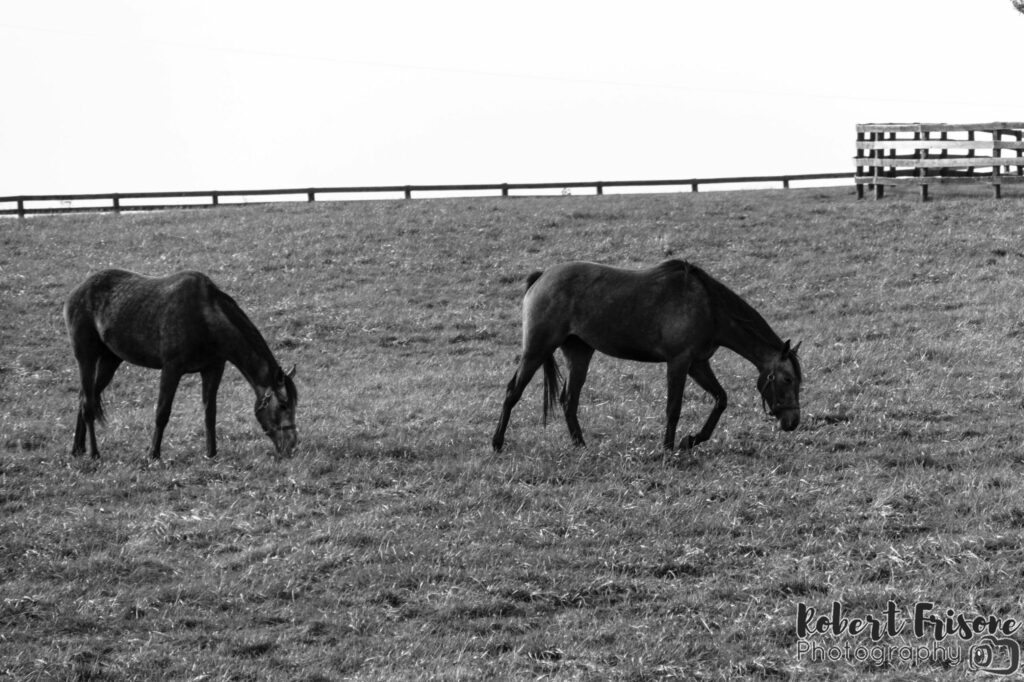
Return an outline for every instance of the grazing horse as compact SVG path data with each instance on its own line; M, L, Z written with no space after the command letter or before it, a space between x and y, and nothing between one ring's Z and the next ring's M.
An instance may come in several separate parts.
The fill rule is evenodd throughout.
M729 348L755 365L759 373L757 384L765 410L777 418L783 431L796 429L800 419L799 392L802 376L796 348L781 340L759 313L739 296L698 267L680 260L669 260L647 270L631 270L584 262L567 262L528 276L522 316L522 353L518 367L507 388L500 419L492 441L495 452L502 448L511 411L538 368L543 367L545 384L543 410L545 424L549 407L557 398L561 402L570 435L575 445L585 444L577 415L580 392L594 351L629 360L667 363L668 394L664 448L673 449L687 374L714 398L715 404L701 431L682 440L679 448L690 449L709 438L727 405L727 395L712 371L709 360L720 346ZM558 394L561 378L554 355L555 348L560 348L568 365L568 381Z
M235 365L256 392L255 415L266 434L271 438L279 456L288 457L298 440L295 424L297 394L293 379L295 369L284 373L257 328L232 298L219 289L206 275L196 272L182 272L161 278L152 278L121 270L104 270L89 277L70 294L64 306L64 318L80 372L81 390L72 455L84 454L86 433L89 438L89 452L93 458L99 457L93 422L103 420L101 394L123 361L161 371L155 430L149 452L150 458L159 459L162 439L178 384L184 373L201 373L208 457L216 456L216 395L227 361Z

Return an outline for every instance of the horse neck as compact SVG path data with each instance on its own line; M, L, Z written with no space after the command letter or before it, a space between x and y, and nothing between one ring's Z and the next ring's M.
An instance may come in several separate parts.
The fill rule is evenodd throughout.
M247 348L240 352L229 355L228 360L237 367L253 389L257 396L262 395L266 390L274 385L273 378L278 365L272 357L264 357L251 348Z
M233 331L224 341L226 359L236 367L251 386L258 397L262 395L267 389L274 386L274 379L279 366L275 359L261 338L257 340L248 338L247 334L236 327L232 327Z
M264 339L253 323L232 298L214 287L211 293L212 310L216 312L211 315L211 323L215 327L220 346L226 360L236 366L259 397L269 388L274 386L279 366Z
M754 330L751 325L744 324L740 319L730 317L726 319L719 330L720 345L728 348L755 365L759 372L763 371L773 357L777 357L783 344L774 332L769 328L759 332Z
M784 345L781 339L762 316L746 301L719 282L694 266L693 270L701 277L714 315L715 337L718 345L729 348L756 366L759 372L763 372L777 355Z

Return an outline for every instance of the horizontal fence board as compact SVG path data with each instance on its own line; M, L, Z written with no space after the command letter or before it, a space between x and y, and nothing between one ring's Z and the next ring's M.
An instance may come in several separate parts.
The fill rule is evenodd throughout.
M863 167L900 167L923 168L964 168L969 167L1024 166L1024 157L955 157L919 159L912 157L863 157L854 159L856 165Z
M21 212L25 215L63 214L82 213L108 213L116 211L112 206L84 206L80 207L26 208ZM119 210L123 212L137 212L184 209L211 209L247 204L233 204L217 205L210 203L203 204L133 205L121 206ZM0 215L19 215L18 209L0 209Z
M887 123L857 124L856 131L867 133L913 132L949 132L964 131L987 132L1011 132L1024 129L1024 122L991 122L987 123L959 124L929 123Z
M978 177L986 179L993 177L991 173L987 171L978 172L973 169L911 169L887 169L877 177L907 177L925 180L944 178L952 179L961 178L973 178ZM869 183L875 176L870 171L856 175L855 180L865 179ZM1013 177L1020 174L1014 172L999 175L995 177Z
M862 150L884 150L919 149L954 150L958 149L975 150L990 150L995 149L1024 150L1024 140L939 140L935 139L923 140L898 139L893 140L857 141L856 148Z
M850 177L851 173L840 172L834 173L795 174L762 176L722 177L645 180L572 181L568 182L448 184L416 185L393 185L293 188L244 190L218 190L166 192L104 193L76 194L16 195L0 197L0 202L34 201L113 200L175 198L261 196L270 195L297 195L343 193L356 193L446 191L514 190L604 187L684 186L695 184L707 184L792 181L826 179L841 179Z
M993 176L989 175L979 175L965 176L900 176L894 177L880 176L876 178L872 176L859 176L853 181L860 185L907 185L938 184L942 185L963 184L982 184L986 185L1001 184L1024 184L1024 176L1012 175Z
M317 195L346 194L387 194L398 193L410 198L414 193L473 191L493 191L505 195L510 191L593 188L599 194L603 188L685 187L696 189L699 185L779 182L786 186L791 182L854 178L853 172L839 172L761 176L723 177L648 180L573 181L569 182L384 185L340 187L316 187L243 190L224 190L24 195L0 196L0 204L14 204L8 208L0 207L0 215L21 215L57 213L162 210L189 208L229 207L260 204L270 202L219 202L226 198L265 197L295 197L294 201L314 201ZM73 202L78 201L109 201L109 205L42 207L30 205L45 202ZM207 203L190 202L186 203L132 204L133 201L169 200L174 199L208 199Z

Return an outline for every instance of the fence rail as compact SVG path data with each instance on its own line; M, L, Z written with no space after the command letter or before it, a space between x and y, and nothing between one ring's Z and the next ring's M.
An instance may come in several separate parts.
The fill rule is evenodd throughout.
M938 124L916 123L860 124L856 126L857 136L855 166L858 198L863 198L865 186L873 188L876 199L883 198L885 185L919 185L922 201L928 200L928 184L966 183L991 184L995 198L1000 198L1003 184L1024 183L1024 122L992 122L976 124ZM988 139L977 139L980 134Z
M783 188L789 188L791 182L855 178L852 172L834 173L798 174L763 176L696 178L659 180L630 180L524 183L456 184L291 188L277 189L75 194L21 195L0 197L0 215L25 215L93 211L112 212L245 205L265 202L221 202L223 198L276 197L297 197L293 200L312 202L322 195L347 194L401 194L407 199L413 198L413 193L493 191L507 197L512 192L528 192L532 190L549 190L592 189L599 196L608 188L687 187L695 193L701 185L766 183L780 182ZM60 202L67 203L83 201L107 202L100 205L80 206L36 206L32 204ZM137 203L133 202L174 199L209 199L204 203L189 202Z

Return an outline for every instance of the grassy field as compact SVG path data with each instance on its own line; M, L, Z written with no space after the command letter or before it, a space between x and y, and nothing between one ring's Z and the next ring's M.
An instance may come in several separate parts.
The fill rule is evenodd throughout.
M868 678L962 679L969 665L940 659L811 661L799 652L807 643L918 646L935 640L909 631L873 644L863 636L813 637L797 630L800 602L824 614L838 601L851 617L879 616L892 600L905 620L919 601L972 616L1024 619L1024 451L1021 447L1024 268L1024 200L943 194L922 205L912 194L858 203L851 188L666 195L327 203L137 214L56 216L0 221L0 677L30 680L254 680L555 678L593 680ZM527 273L563 260L584 259L639 268L669 256L697 262L750 301L783 337L803 342L803 425L787 435L762 414L752 366L723 349L713 363L731 402L713 439L692 453L666 456L662 448L665 368L596 357L579 411L588 447L574 449L561 419L542 427L540 381L533 383L514 413L505 450L494 456L488 445L518 352L520 302ZM158 275L185 268L206 271L249 312L283 365L298 364L300 446L293 460L275 460L252 415L252 391L232 368L221 386L218 460L206 460L197 376L181 384L159 463L145 461L157 391L157 372L123 366L106 396L108 425L98 430L102 461L69 457L77 399L77 373L60 317L63 298L87 273L109 266ZM698 429L711 403L690 384L679 433Z

